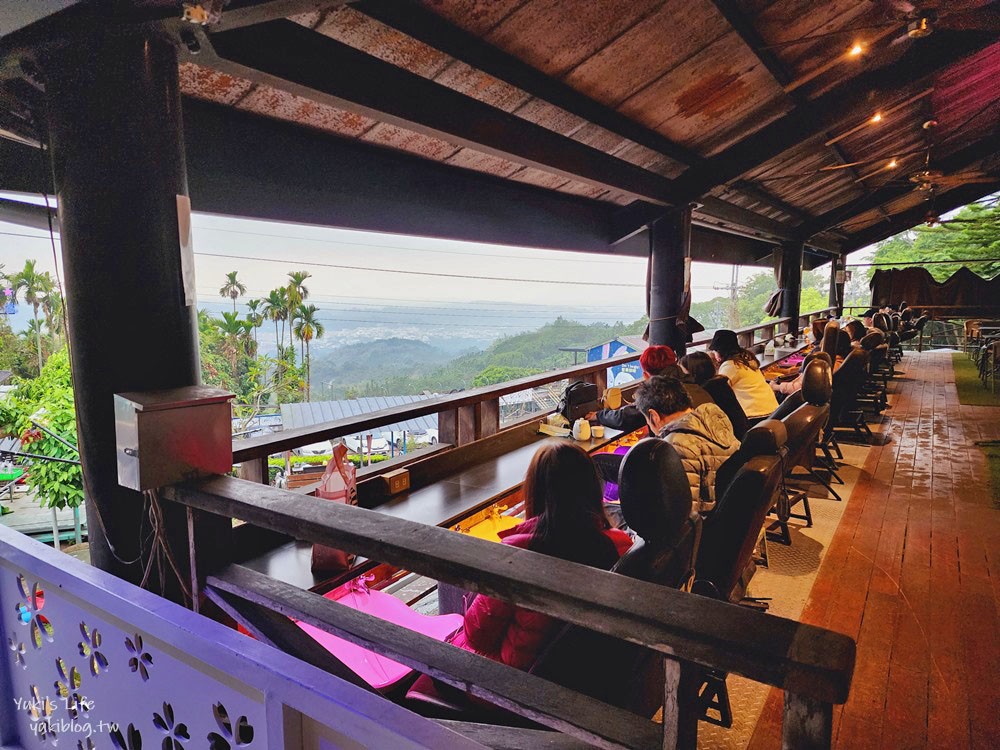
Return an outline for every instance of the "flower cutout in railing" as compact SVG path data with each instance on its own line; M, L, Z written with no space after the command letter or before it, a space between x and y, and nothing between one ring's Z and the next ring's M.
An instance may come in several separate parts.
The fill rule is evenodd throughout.
M131 655L128 664L131 672L135 673L138 672L144 682L149 680L149 674L148 667L152 666L153 662L153 656L145 651L142 636L137 633L131 638L126 637L125 642L127 648Z
M29 689L30 697L28 707L28 712L33 723L36 736L44 743L50 742L54 745L57 741L57 735L51 724L53 714L56 708L55 704L47 696L42 697L37 686L31 685Z
M71 692L79 689L82 682L81 676L76 667L68 668L63 659L61 657L56 659L56 665L59 678L55 681L54 686L58 694L64 701L68 701Z
M16 607L18 621L23 625L30 625L31 641L35 649L41 649L43 639L52 642L54 634L54 628L45 615L41 614L45 600L44 592L37 583L29 586L23 575L18 575L17 581L19 590L25 601L18 603Z
M234 747L245 747L252 743L254 736L254 729L249 723L246 716L240 716L235 723L231 721L226 708L221 702L213 705L213 712L217 723L220 729L220 733L210 732L208 736L210 750L230 750Z
M123 734L119 726L115 725L110 732L110 736L112 743L117 750L141 750L142 746L142 742L141 733L130 723Z
M8 646L13 654L12 658L16 666L20 666L23 670L27 668L25 659L26 647L13 631L8 639Z
M78 645L80 655L88 659L91 674L96 677L109 669L109 662L101 651L102 643L102 636L97 628L90 629L84 622L80 622L80 629L83 639Z
M87 715L93 706L93 702L78 692L72 692L66 702L66 707L67 711L73 720L77 720L82 715Z
M167 735L163 740L160 750L183 750L183 743L191 740L187 727L184 723L176 722L172 706L164 701L163 708L163 715L154 712L153 723L160 731Z

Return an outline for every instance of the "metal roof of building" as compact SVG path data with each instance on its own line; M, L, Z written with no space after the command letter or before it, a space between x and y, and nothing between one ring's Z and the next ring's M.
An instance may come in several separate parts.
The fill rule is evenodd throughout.
M330 401L281 404L282 425L284 429L291 429L316 426L323 423L391 408L403 406L431 398L437 395L432 396L417 395L368 397ZM437 413L382 426L378 431L382 433L408 431L424 431L438 428Z

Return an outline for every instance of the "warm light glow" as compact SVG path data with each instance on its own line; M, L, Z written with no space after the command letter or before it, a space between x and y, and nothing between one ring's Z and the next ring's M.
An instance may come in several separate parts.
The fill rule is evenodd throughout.
M852 57L857 57L863 53L864 49L859 43L855 43L848 51L848 55Z
M876 112L872 117L870 121L871 123L876 124L882 121L883 116L880 112Z
M897 167L898 163L896 159L892 159L887 165L888 170L889 169L893 169Z

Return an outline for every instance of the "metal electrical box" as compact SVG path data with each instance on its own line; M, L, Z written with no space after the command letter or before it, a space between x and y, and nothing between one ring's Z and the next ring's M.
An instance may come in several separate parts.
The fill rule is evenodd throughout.
M118 479L121 486L141 491L213 474L228 474L232 467L232 428L230 400L234 395L222 389L201 386L192 386L160 391L114 394L115 407Z

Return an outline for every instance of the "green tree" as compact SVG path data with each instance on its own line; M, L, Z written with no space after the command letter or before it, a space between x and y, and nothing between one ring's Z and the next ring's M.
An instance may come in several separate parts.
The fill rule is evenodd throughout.
M289 282L286 288L288 311L288 317L290 329L294 326L297 314L304 301L309 297L309 289L303 284L312 275L307 271L288 272ZM300 358L304 358L304 353L300 353Z
M258 344L257 339L257 329L262 326L264 319L264 315L262 309L264 304L263 300L255 299L251 299L246 303L248 308L247 321L250 325L252 330L255 348L256 349Z
M79 461L79 453L36 427L32 419L73 445L77 445L75 412L68 353L64 347L49 358L38 377L31 379L18 379L12 392L0 408L0 433L21 438L25 451L41 456ZM78 464L33 459L27 482L42 507L78 507L84 500L81 468Z
M1000 206L988 206L974 203L964 207L955 217L956 222L932 227L920 226L892 237L878 244L872 262L881 264L888 263L901 266L923 265L937 281L944 281L964 265L985 278L992 278L1000 274L1000 261L992 260L1000 257ZM868 269L869 280L876 270L889 268L892 266L881 265ZM947 261L967 261L984 260L973 264Z
M36 260L30 259L25 261L24 268L9 279L14 292L14 301L20 293L24 301L32 306L33 312L34 326L39 372L40 374L43 365L42 342L42 333L38 315L40 309L47 295L53 291L54 285L51 276L46 272L38 272Z
M222 318L214 321L223 338L224 351L230 362L231 372L235 382L239 381L238 359L242 353L245 357L246 352L244 340L248 333L248 326L247 322L238 318L236 313L222 312Z
M506 366L492 365L486 368L473 378L472 383L472 387L479 387L507 382L539 373L539 369L527 367L512 367Z
M231 298L233 306L233 313L236 314L236 301L238 297L246 293L247 289L245 285L237 278L238 271L234 271L226 274L226 281L219 291L220 297L227 297Z
M306 400L310 400L311 388L311 371L310 342L315 338L321 338L325 332L324 326L317 318L318 308L314 305L300 305L297 312L297 319L294 332L301 342L304 342L305 349L304 362L306 374Z
M279 358L283 347L284 333L284 322L288 317L288 307L287 290L284 288L279 288L271 291L268 296L264 301L264 307L263 314L273 321L275 325L276 344ZM279 335L279 321L281 324L281 331Z

